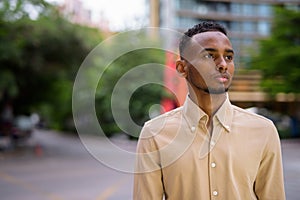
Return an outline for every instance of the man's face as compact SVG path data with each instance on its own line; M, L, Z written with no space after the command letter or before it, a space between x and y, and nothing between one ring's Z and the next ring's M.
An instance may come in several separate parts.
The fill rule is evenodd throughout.
M226 92L231 84L234 71L234 61L233 63L234 54L232 46L227 36L226 37L223 33L214 31L215 32L206 32L198 34L193 36L191 41L186 48L185 55L185 60L187 60L187 74L186 78L193 88L203 90L212 94L220 94Z

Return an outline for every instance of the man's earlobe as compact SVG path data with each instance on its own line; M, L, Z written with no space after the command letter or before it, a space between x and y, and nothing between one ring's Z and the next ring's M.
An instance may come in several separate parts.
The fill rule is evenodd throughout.
M184 60L177 60L176 63L176 69L180 76L184 77L184 79L187 75L187 70L186 61Z

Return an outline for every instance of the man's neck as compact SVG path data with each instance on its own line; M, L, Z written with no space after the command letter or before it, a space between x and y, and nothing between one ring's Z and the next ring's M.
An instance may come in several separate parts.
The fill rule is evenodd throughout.
M207 129L212 136L213 126L213 117L218 110L222 105L226 99L227 98L227 94L226 92L221 94L210 94L203 91L201 91L197 93L190 93L189 95L192 101L198 105L208 116L208 121L206 125Z
M211 119L213 116L221 106L223 104L227 97L227 93L215 94L210 94L206 92L197 90L199 91L196 92L198 93L190 92L189 95L192 101L198 105L209 117Z

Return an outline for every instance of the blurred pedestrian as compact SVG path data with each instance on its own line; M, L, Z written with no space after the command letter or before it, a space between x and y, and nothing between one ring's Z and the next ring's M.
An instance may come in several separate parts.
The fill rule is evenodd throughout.
M202 22L185 32L179 44L180 59L176 63L176 68L179 74L186 79L189 93L183 106L164 114L145 123L140 136L137 149L138 154L134 182L134 200L159 200L163 199L178 200L206 200L210 199L233 200L255 200L260 199L281 200L285 199L280 141L278 133L273 123L268 119L235 106L229 101L227 92L231 84L234 71L234 51L225 29L222 25L212 22Z

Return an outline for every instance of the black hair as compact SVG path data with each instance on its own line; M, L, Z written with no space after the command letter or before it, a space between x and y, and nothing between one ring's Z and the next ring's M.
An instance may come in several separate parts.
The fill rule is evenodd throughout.
M179 53L182 59L183 52L191 38L195 35L203 32L216 31L220 32L226 35L227 37L227 32L226 28L222 25L216 22L210 21L204 21L200 23L195 25L191 28L186 31L182 37L179 43Z

